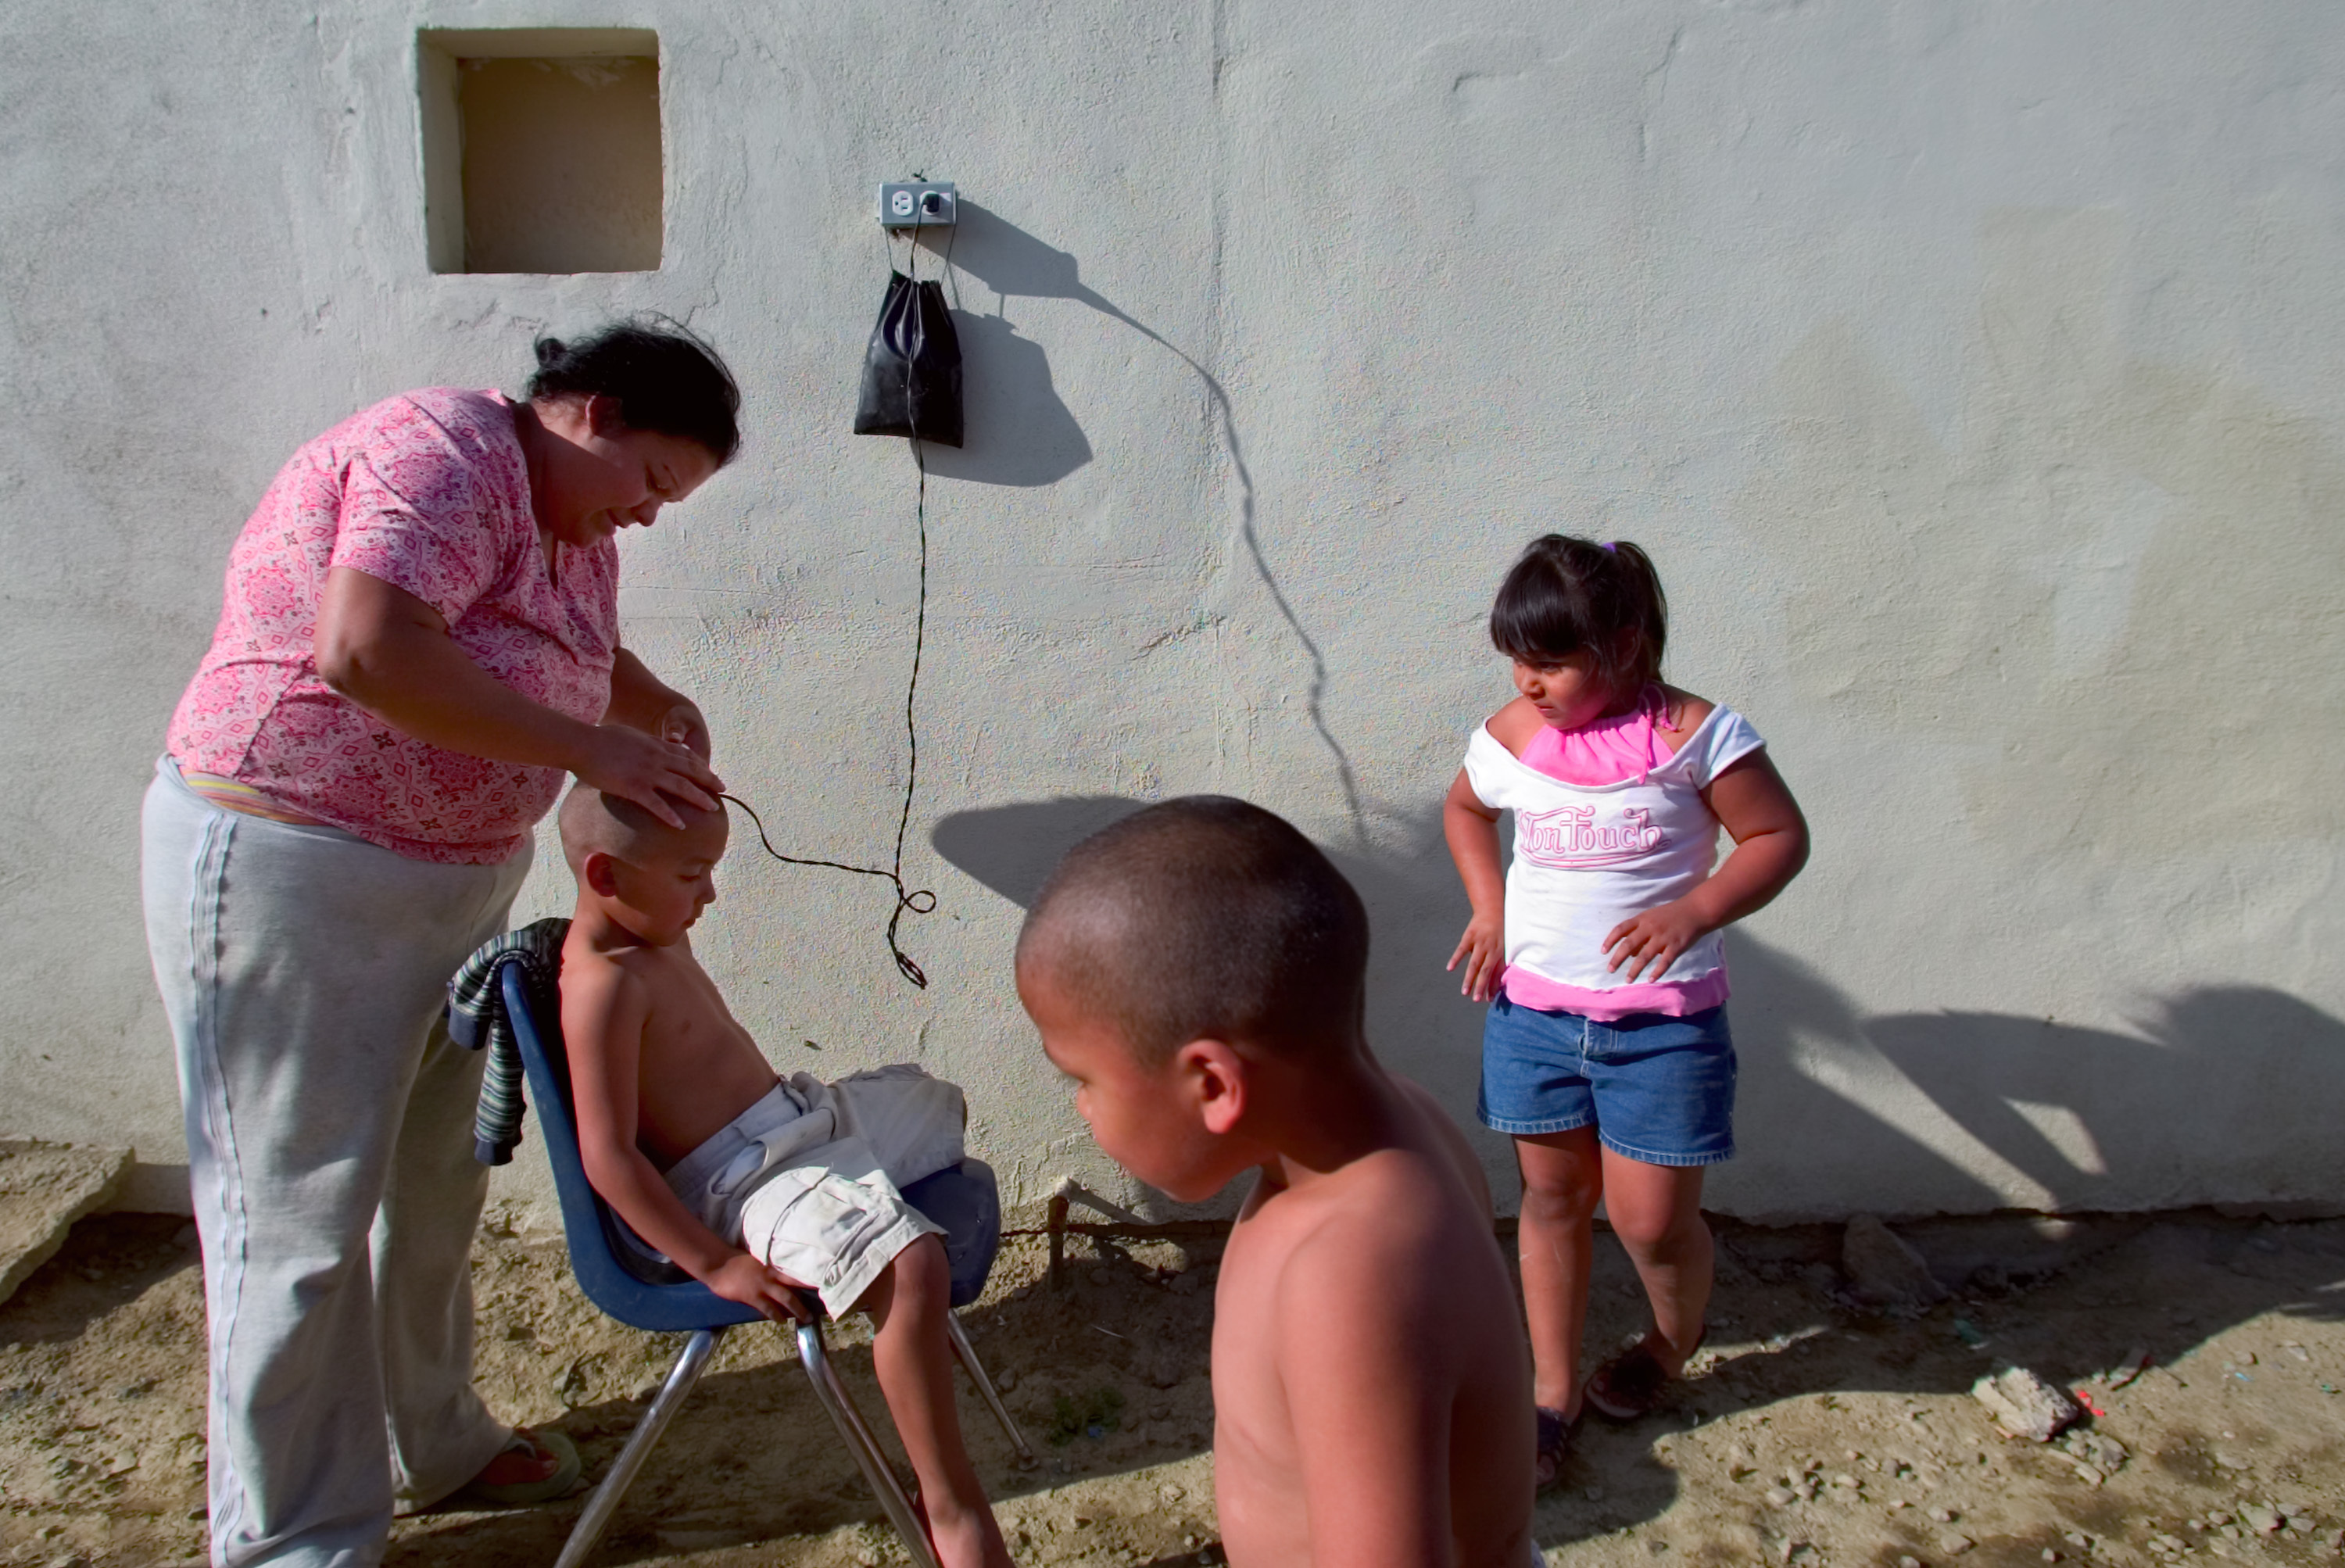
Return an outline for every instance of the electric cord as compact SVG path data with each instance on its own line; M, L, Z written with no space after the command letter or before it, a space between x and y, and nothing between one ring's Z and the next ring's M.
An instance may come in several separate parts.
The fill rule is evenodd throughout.
M726 793L719 797L748 815L766 851L776 860L789 864L836 870L849 873L880 878L891 881L897 895L897 904L887 929L887 941L898 968L916 987L926 988L928 982L923 969L898 945L897 933L901 916L907 910L918 915L931 912L938 903L933 890L907 890L901 876L901 835L894 870L861 867L837 861L787 854L774 848L757 812L742 799Z
M885 939L898 972L916 987L925 989L929 983L923 968L898 944L899 926L904 914L928 915L937 908L937 894L930 889L908 889L902 875L904 850L918 780L919 738L916 722L916 699L924 651L928 585L929 544L925 515L926 465L918 429L918 400L911 395L909 357L906 366L908 418L911 421L910 448L917 472L915 516L918 539L918 585L914 642L903 711L908 741L908 768L891 867L884 870L784 853L774 847L757 812L746 801L727 793L720 798L747 813L766 851L777 861L880 878L890 882L897 898L886 929ZM921 224L916 220L911 232L906 275L917 282L918 236ZM949 236L942 261L948 276L957 225Z

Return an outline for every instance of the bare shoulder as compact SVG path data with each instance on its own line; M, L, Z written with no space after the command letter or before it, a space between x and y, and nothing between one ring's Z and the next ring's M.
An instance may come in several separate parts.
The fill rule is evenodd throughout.
M1713 711L1716 705L1705 698L1676 687L1663 685L1664 709L1654 728L1673 753L1680 749Z
M1436 1147L1392 1147L1355 1161L1316 1195L1309 1221L1292 1229L1277 1291L1282 1303L1306 1321L1318 1313L1354 1319L1355 1327L1366 1327L1362 1315L1413 1324L1424 1311L1438 1312L1444 1279L1454 1272L1461 1237L1487 1236L1487 1216L1473 1214L1473 1201L1450 1153Z
M633 954L613 954L565 949L560 978L561 1013L564 1033L574 1046L594 1044L612 1025L629 1016L640 1020L649 1009L652 988L627 961Z
M1451 1117L1428 1091L1412 1080L1396 1074L1391 1077L1406 1100L1418 1111L1434 1140L1453 1165L1470 1195L1487 1218L1494 1213L1487 1179L1470 1144Z
M1536 708L1527 698L1518 697L1500 709L1486 722L1491 735L1518 758L1544 723Z
M1277 1268L1274 1298L1282 1340L1299 1335L1315 1343L1398 1340L1438 1313L1441 1233L1439 1211L1420 1158L1391 1149L1355 1163L1344 1176L1344 1192L1321 1194L1311 1223L1292 1232Z

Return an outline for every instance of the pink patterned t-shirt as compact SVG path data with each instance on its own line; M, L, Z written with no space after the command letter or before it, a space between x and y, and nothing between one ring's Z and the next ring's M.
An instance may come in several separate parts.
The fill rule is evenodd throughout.
M320 600L330 568L345 565L402 589L437 609L459 647L493 677L528 697L583 722L598 722L607 707L618 638L616 546L607 539L586 550L560 546L557 577L548 572L510 401L494 391L435 388L401 394L363 411L299 449L273 483L233 545L216 636L171 720L168 749L182 769L243 782L269 801L419 861L492 865L509 858L559 795L562 770L476 759L433 746L399 731L333 691L320 678L313 653Z

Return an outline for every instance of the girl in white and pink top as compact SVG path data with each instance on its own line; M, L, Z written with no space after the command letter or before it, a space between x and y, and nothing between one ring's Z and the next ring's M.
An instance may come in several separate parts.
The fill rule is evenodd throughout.
M1518 1243L1536 1370L1540 1484L1555 1480L1584 1401L1609 1417L1629 1420L1651 1409L1700 1341L1711 1278L1712 1242L1699 1213L1703 1168L1731 1156L1735 1061L1724 1009L1729 989L1721 928L1771 901L1805 862L1806 825L1751 726L1737 712L1659 683L1667 603L1650 560L1638 546L1547 535L1528 547L1503 584L1490 619L1493 643L1511 659L1518 697L1476 730L1445 805L1445 832L1475 911L1449 967L1464 966L1464 993L1487 1003L1479 1116L1515 1139L1524 1186ZM1637 1346L1579 1384L1577 1368L1599 1200L1644 1281L1655 1324ZM1515 815L1513 864L1502 871L1495 825L1502 810ZM1734 842L1723 862L1716 853L1721 826Z

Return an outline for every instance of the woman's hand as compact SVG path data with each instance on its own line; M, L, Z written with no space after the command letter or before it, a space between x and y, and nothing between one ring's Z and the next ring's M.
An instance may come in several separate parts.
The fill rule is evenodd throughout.
M798 1293L812 1288L745 1252L736 1252L702 1278L702 1282L714 1293L728 1300L755 1308L770 1320L810 1321L811 1314Z
M623 724L688 748L706 760L712 757L712 738L708 722L696 702L661 681L633 651L623 647L616 651L613 664L611 695L602 723Z
M703 810L721 810L722 782L690 745L657 737L620 723L607 723L592 728L585 752L572 768L581 781L600 790L633 801L671 827L683 828L683 820L667 797Z
M1707 921L1682 899L1644 911L1616 926L1604 941L1603 951L1612 955L1607 971L1619 972L1625 962L1629 965L1624 979L1633 983L1642 974L1657 982L1675 960L1716 926Z
M651 731L661 739L683 745L706 761L712 758L712 738L706 720L698 707L688 699L680 699L665 710Z
M1503 916L1477 914L1470 920L1446 969L1454 972L1462 958L1467 964L1460 993L1477 1003L1489 1002L1495 995L1504 969L1505 939Z

